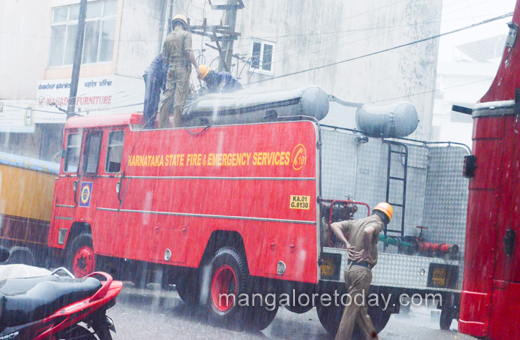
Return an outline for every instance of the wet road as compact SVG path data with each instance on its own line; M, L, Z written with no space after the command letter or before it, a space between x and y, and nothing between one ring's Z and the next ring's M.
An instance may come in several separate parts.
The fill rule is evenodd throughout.
M327 340L331 338L320 324L315 309L303 314L295 314L281 308L272 324L262 332L236 332L212 326L208 324L203 313L184 304L175 292L134 289L128 283L118 297L116 306L109 310L108 314L115 322L117 333L113 335L114 340L147 339L181 339L290 339L299 340L306 339ZM471 340L475 338L456 333L456 322L452 322L452 331L443 331L439 329L438 322L432 321L431 310L425 307L412 307L408 315L393 315L385 329L380 335L383 340L420 340L426 339L433 340L450 339L465 340Z

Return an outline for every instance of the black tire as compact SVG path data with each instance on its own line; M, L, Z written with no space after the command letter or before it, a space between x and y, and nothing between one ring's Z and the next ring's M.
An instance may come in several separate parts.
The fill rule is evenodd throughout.
M65 333L58 337L58 339L63 340L77 340L75 339L82 340L99 340L99 338L93 333L84 327L80 325L75 325L70 329L65 332Z
M278 306L276 306L271 310L267 309L266 306L255 306L255 307L249 307L247 321L248 330L253 331L259 331L263 330L269 326L275 318L278 310Z
M176 284L176 290L179 296L186 304L190 306L194 306L199 305L200 301L200 284L198 278L198 274L193 276L186 276Z
M66 268L70 270L77 278L83 277L95 271L96 265L96 259L93 248L92 234L84 233L78 236L73 240L69 247L67 247L65 263Z
M199 304L199 294L200 290L198 286L196 285L191 285L188 283L178 283L174 286L177 288L177 293L181 299L186 304L190 306L195 306Z
M298 314L303 314L309 311L313 308L313 306L310 302L307 306L295 305L287 304L289 305L285 306L284 307L291 312Z
M324 328L329 334L334 336L337 332L342 316L344 308L343 306L337 306L333 304L329 306L324 306L319 302L316 307L317 312L320 322Z
M343 314L344 308L343 306L336 306L332 305L328 307L325 307L318 303L317 307L318 317L322 326L326 329L329 334L334 335L336 334ZM391 313L381 311L377 308L372 308L368 307L368 314L370 317L377 333L381 332L387 324L391 315ZM363 339L364 336L356 324L352 335L352 339Z
M370 317L376 333L380 333L385 327L390 319L391 313L382 311L377 307L368 307L368 314ZM360 340L365 339L365 336L359 327L356 325L353 332L352 339L355 340L359 339Z
M238 305L239 297L247 292L249 276L245 260L236 249L230 247L226 247L218 250L215 254L210 264L210 274L208 279L205 283L207 290L206 308L210 322L219 325L232 328L241 328L244 326L248 308L244 307ZM234 294L234 299L231 294Z
M377 333L380 333L386 326L391 316L391 313L383 311L376 307L371 308L370 306L368 309L368 313L371 319L375 329Z
M440 322L440 328L443 330L450 330L451 325L454 318L454 314L452 309L450 308L443 308L441 309Z

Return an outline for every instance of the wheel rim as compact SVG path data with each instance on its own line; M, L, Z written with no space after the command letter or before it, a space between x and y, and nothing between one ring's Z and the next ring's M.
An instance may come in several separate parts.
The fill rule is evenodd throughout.
M218 268L213 277L211 289L211 293L213 304L217 310L221 312L225 312L229 310L234 304L236 296L237 290L237 281L235 273L233 269L229 265L225 265Z
M95 271L95 255L92 248L89 246L82 246L75 254L73 261L73 273L76 277L80 278L85 276Z

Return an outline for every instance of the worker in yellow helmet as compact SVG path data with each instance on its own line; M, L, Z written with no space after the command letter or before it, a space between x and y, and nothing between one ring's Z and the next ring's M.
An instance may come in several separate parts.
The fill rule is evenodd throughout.
M345 244L347 250L348 264L344 274L346 287L353 302L346 306L336 336L336 340L343 339L351 339L352 334L355 324L357 323L367 339L377 339L377 333L368 314L368 308L366 303L372 278L372 274L371 269L376 265L378 256L377 245L379 234L391 220L393 213L393 209L391 205L385 202L381 202L375 207L371 216L356 220L348 220L331 224L331 229L336 237ZM355 302L360 300L365 302L362 306ZM344 235L349 234L349 241ZM363 299L357 298L355 296L363 296Z
M183 15L176 15L172 21L172 32L165 40L162 53L162 61L168 65L166 88L164 95L164 99L160 110L159 127L164 128L169 127L169 116L172 110L171 107L173 102L173 110L174 116L173 123L173 127L180 127L182 119L182 111L188 95L189 89L189 82L191 71L191 66L194 66L199 78L202 76L192 50L192 35L188 30L188 23L186 19Z
M224 71L218 72L211 70L209 66L205 65L201 65L199 68L202 75L201 79L205 82L207 90L206 92L213 93L221 93L232 92L237 91L243 89L243 88L239 81L235 78L229 73Z

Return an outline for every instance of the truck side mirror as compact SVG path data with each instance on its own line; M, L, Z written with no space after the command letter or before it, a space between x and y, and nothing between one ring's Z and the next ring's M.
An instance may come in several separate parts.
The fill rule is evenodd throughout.
M506 230L505 236L503 240L506 255L510 257L513 253L514 251L516 232L510 228Z
M472 178L475 176L475 172L477 168L477 163L476 156L474 155L467 155L464 157L463 176L466 178Z

